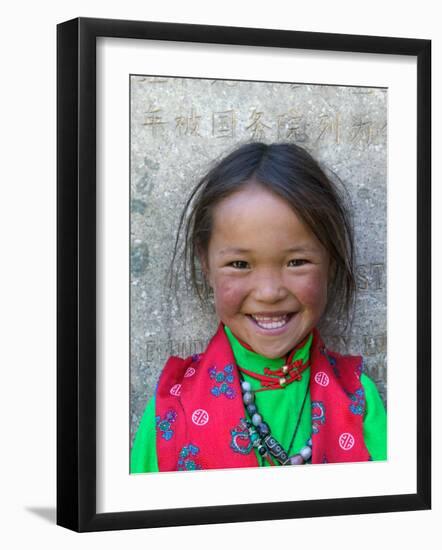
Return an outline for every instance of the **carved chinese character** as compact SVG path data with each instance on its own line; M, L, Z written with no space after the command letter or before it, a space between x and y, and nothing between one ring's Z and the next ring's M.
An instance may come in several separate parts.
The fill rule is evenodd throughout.
M263 139L265 136L265 129L271 129L271 127L265 124L261 119L263 115L263 112L259 112L254 108L251 115L251 124L245 128L250 131L253 139L258 141Z
M353 117L353 121L351 129L351 141L356 142L363 143L368 145L371 143L373 130L372 127L372 121L361 117Z
M234 137L235 133L236 125L236 118L235 111L231 110L226 111L213 113L212 118L212 131L213 137L220 138L229 138Z
M316 143L321 140L325 140L329 137L338 145L340 141L340 116L338 112L336 115L328 114L321 114L319 117L319 125L318 134L315 141Z
M156 108L152 106L145 113L146 116L143 125L151 128L153 138L157 136L158 130L167 124L162 118L159 113L161 113L161 108Z
M278 139L291 140L298 142L304 142L308 141L307 128L308 125L305 116L298 114L294 111L290 111L279 116L278 117Z
M192 108L190 115L186 116L179 116L175 118L176 124L176 130L180 136L197 136L201 137L200 132L199 134L201 116L197 116Z

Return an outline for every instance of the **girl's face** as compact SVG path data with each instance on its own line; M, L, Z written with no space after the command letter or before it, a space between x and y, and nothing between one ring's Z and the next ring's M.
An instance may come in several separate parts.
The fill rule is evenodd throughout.
M222 200L216 207L213 214L213 229L206 259L202 265L214 292L215 306L219 319L230 328L234 335L245 342L256 352L268 358L283 357L307 335L318 322L326 306L329 274L329 254L311 231L294 212L286 201L252 180L237 192Z

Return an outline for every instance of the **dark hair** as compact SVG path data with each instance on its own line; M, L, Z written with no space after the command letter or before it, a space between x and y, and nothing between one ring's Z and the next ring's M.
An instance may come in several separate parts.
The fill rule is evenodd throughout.
M355 289L354 250L353 232L343 196L336 186L306 150L292 143L263 144L257 141L243 145L233 151L216 164L197 184L186 203L179 222L171 266L170 275L176 267L181 232L185 227L181 253L186 283L194 289L203 303L207 301L210 289L205 278L200 276L199 260L207 254L212 231L213 210L219 202L239 189L252 179L286 200L327 250L334 265L333 278L330 283L327 310L329 314L331 304L336 308L335 313L346 315L347 321L354 302Z

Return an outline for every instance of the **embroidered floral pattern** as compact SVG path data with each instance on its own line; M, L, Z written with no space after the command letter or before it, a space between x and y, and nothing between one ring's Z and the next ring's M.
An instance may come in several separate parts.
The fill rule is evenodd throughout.
M364 392L362 388L360 388L354 393L346 392L348 396L352 402L349 407L351 412L356 415L363 415L365 411L365 403Z
M169 409L166 414L162 420L159 415L155 417L156 427L163 432L160 436L167 441L171 439L174 434L172 427L172 425L175 421L177 417L177 413L173 409Z
M245 418L241 418L239 424L230 430L231 435L231 439L230 446L233 450L235 452L242 454L249 454L251 451L253 446L248 431Z
M208 369L210 379L214 381L214 384L211 389L211 394L216 397L223 395L229 399L233 399L236 395L234 388L230 384L234 382L233 368L233 364L227 364L222 371L218 370L216 366L213 366Z
M199 448L191 443L187 446L183 447L179 454L178 466L177 470L182 471L201 470L202 466L193 459L199 454Z
M326 416L325 407L322 401L312 401L312 430L313 434L319 433L321 425L325 424L326 420Z

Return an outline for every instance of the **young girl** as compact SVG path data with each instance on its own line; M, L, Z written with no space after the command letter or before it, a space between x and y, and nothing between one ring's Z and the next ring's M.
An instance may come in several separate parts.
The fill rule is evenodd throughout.
M161 373L155 394L146 407L131 453L131 473L144 472L362 461L386 459L386 412L374 383L362 371L362 357L339 355L326 348L316 327L324 313L349 314L355 291L352 232L345 209L336 189L309 153L294 144L275 144L251 143L240 147L218 163L200 182L190 197L181 219L180 229L187 215L185 238L185 261L197 292L211 288L220 327L203 353L186 358L170 357ZM204 276L202 289L197 277L198 263Z

